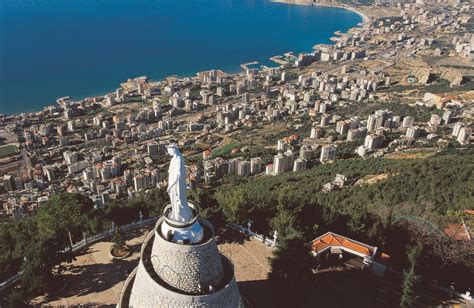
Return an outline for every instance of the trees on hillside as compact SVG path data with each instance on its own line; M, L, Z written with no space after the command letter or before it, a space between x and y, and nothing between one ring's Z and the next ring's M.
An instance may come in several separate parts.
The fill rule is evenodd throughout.
M161 213L161 209L170 201L165 189L155 189L142 194L138 194L136 198L122 202L112 202L103 208L95 209L92 201L87 197L81 194L61 193L53 196L38 208L36 215L28 217L16 222L11 221L0 225L0 267L0 279L6 279L19 271L23 265L24 257L28 254L35 255L35 251L42 246L48 248L48 253L38 253L38 259L49 254L54 261L53 255L59 255L59 259L55 261L58 265L60 260L67 261L71 257L57 252L82 239L84 232L91 234L98 233L110 228L112 222L118 225L127 224L138 220L140 210L145 217L157 216ZM28 271L34 272L33 265L38 265L39 269L52 268L48 262L44 263L38 261L37 263L31 262ZM27 258L36 262L35 258ZM48 280L46 276L44 281Z
M311 276L311 266L312 262L308 247L303 239L302 233L298 228L298 207L292 211L286 208L291 202L283 192L280 199L278 215L272 221L272 225L278 233L278 244L276 249L270 259L271 270L269 276L273 291L274 305L278 307L296 307L304 301L305 287Z
M423 159L401 160L378 159L374 158L365 160L357 159L338 161L332 164L322 165L303 172L283 174L275 177L257 177L249 178L237 185L223 185L216 191L216 199L221 207L232 221L243 223L250 219L254 222L252 228L262 233L270 234L275 227L272 223L283 213L292 213L297 222L298 229L306 243L318 235L312 231L316 224L319 232L334 231L377 246L392 256L392 265L399 269L404 268L409 264L405 249L420 237L420 226L416 224L421 220L425 226L437 226L439 238L429 234L423 237L429 244L431 239L436 242L425 246L424 254L430 258L429 264L436 264L439 268L435 271L423 265L417 268L424 276L446 283L447 279L464 280L465 275L455 275L450 273L461 273L461 267L466 274L473 272L474 266L467 258L472 251L472 245L464 248L446 237L441 230L449 223L460 222L447 215L448 212L459 211L471 207L474 183L474 155L472 151L467 150L455 155L440 155ZM321 192L322 185L332 180L337 173L342 173L352 180L368 175L387 174L387 179L369 185L355 186L349 185L339 190L328 193Z
M411 247L408 253L409 266L408 270L405 270L403 275L402 290L402 295L400 301L400 307L405 308L413 307L414 301L417 299L414 295L414 290L417 284L421 278L421 276L416 274L415 267L421 254L422 250L422 244L418 244L412 247Z
M62 251L64 248L61 241L54 237L46 238L36 237L29 247L26 249L23 266L22 285L28 292L35 293L44 292L53 289L57 289L61 283L61 282L57 275L61 273L63 268L61 265L64 262L68 262L72 261L73 257L72 253L68 251Z
M71 251L65 248L72 246L73 242L81 238L83 232L89 231L89 219L92 215L94 208L91 200L85 196L78 194L61 193L52 197L38 209L38 213L31 222L36 226L37 231L32 237L29 244L24 252L24 256L22 281L23 286L30 292L40 292L45 291L59 283L55 275L62 273L62 262L70 262L74 259Z
M36 225L32 218L26 218L16 222L9 222L0 225L0 251L2 252L0 255L0 280L6 279L15 274L19 269L23 261L25 251L29 246L37 230Z
M90 221L94 208L93 204L90 198L80 194L61 193L53 196L43 205L39 208L35 218L38 229L38 235L40 239L45 240L53 238L61 245L62 243L63 248L69 245L72 246L74 242L81 238L84 231L88 231Z

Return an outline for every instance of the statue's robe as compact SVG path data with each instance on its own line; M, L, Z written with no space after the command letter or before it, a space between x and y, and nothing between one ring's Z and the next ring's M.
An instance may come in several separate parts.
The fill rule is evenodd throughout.
M186 173L184 163L184 159L180 153L176 153L173 157L170 163L169 172L168 170L169 176L168 184L175 183L169 188L169 192L172 208L172 219L177 221L182 222L190 221L193 217L190 209L187 202L186 191Z

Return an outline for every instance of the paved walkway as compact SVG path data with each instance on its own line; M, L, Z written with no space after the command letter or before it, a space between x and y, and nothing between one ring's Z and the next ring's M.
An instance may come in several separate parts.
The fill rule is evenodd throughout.
M76 261L68 265L64 274L67 284L64 290L54 295L36 297L30 304L40 304L50 306L67 306L90 305L104 307L108 306L115 307L123 284L129 273L137 266L141 244L150 228L145 228L127 233L126 243L132 247L133 253L128 258L121 260L111 258L109 252L112 242L98 242L76 256ZM252 303L252 307L266 307L258 303L269 298L269 288L266 280L269 269L268 257L272 254L272 250L259 241L247 238L235 231L228 231L220 237L221 241L218 246L220 251L234 263L236 277L241 294Z
M272 255L273 250L261 242L255 239L250 239L236 231L227 231L220 237L219 250L230 259L234 265L236 278L241 295L247 302L251 304L250 308L262 308L271 307L270 302L272 297L270 285L267 279L270 267L268 258Z
M55 295L37 297L30 303L35 304L45 304L49 306L67 306L88 305L115 306L124 281L132 270L137 266L141 244L148 232L148 228L129 232L126 238L126 243L132 247L133 253L128 257L122 260L112 258L109 253L112 242L98 242L76 256L76 261L68 265L64 274L67 284L64 290Z

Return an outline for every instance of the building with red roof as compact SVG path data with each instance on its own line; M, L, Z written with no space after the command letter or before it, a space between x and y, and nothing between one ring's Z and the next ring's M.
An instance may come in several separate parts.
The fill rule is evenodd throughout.
M371 246L332 232L328 232L313 240L310 244L311 246L311 254L316 258L318 263L322 263L326 260L335 255L340 259L353 257L360 258L362 262L362 268L369 268L373 274L379 277L383 276L388 262L390 258L387 254L380 252L377 247Z

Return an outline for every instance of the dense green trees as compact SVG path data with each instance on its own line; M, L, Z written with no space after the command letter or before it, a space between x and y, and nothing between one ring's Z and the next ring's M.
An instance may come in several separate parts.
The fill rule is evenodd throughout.
M253 222L252 229L268 235L277 229L279 245L271 262L272 269L270 277L276 290L286 289L298 294L301 290L310 265L307 243L325 231L333 231L374 245L391 255L391 265L399 269L409 268L406 277L406 302L410 299L409 290L418 275L445 283L455 281L457 286L461 286L472 277L474 265L469 259L473 246L466 246L445 236L441 230L449 223L460 221L454 214L471 207L474 194L474 152L470 148L454 155L449 152L424 159L402 160L392 160L378 158L341 160L332 164L320 165L304 172L288 173L274 177L261 175L253 177L226 177L220 187L215 190L198 189L189 193L189 199L201 208L202 215L211 220L217 228L223 220L223 214L232 221L245 224L250 218ZM89 198L76 194L59 194L38 208L37 215L15 222L0 224L0 277L5 279L24 267L24 286L31 291L40 291L57 282L55 278L61 271L60 264L71 260L72 256L62 249L83 238L83 232L94 234L109 228L113 222L117 225L127 224L138 220L140 210L145 218L158 215L169 201L165 189L156 189L137 195L133 200L115 201L100 209L95 209ZM322 185L332 180L338 172L353 180L369 175L385 174L387 178L369 185L354 186L352 182L342 189L328 193L321 192ZM419 241L423 243L423 251L412 271L412 263L406 247L415 247ZM290 294L287 290L276 294Z
M417 160L357 159L338 161L333 164L319 166L304 172L282 174L276 177L258 177L248 178L246 182L236 186L224 185L216 192L216 199L232 220L242 222L252 217L256 211L265 216L266 225L262 227L269 231L269 221L275 214L279 193L284 189L296 203L319 208L323 214L326 225L332 226L337 218L331 213L348 220L356 231L367 231L371 226L366 223L371 217L388 222L395 214L421 217L440 225L448 218L446 214L448 210L458 210L468 208L471 204L474 191L474 169L473 154L465 154L434 157L422 160ZM327 194L321 192L323 184L333 180L336 173L341 173L352 179L360 178L366 175L387 174L387 179L371 185L354 186L350 185L340 190Z
M84 233L89 234L95 234L110 228L113 221L116 225L128 224L139 219L140 210L145 218L151 216L157 216L168 201L168 196L163 189L154 189L145 194L138 194L136 198L122 202L113 202L103 208L95 209L92 201L86 196L79 194L61 193L53 196L38 208L35 215L16 222L8 222L0 225L0 276L2 280L8 278L23 268L22 283L24 290L33 293L43 292L59 286L61 282L58 275L62 272L62 263L73 261L73 254L67 248L82 239ZM17 297L12 295L7 300L16 300Z
M36 226L31 218L26 218L16 223L10 222L4 223L0 225L0 279L3 280L8 278L17 272L22 264L25 252L36 232Z
M309 252L309 248L304 241L302 232L299 229L298 213L301 209L300 205L293 203L289 191L282 190L279 196L278 213L271 221L272 226L278 233L278 245L270 260L271 270L269 277L274 292L273 301L274 306L279 307L297 307L304 301L305 287L311 276L311 266L312 260Z
M39 208L35 217L38 230L38 236L43 239L55 238L63 248L70 245L82 238L82 231L88 231L90 219L93 215L94 206L90 198L80 194L74 194L62 193L53 196L43 205Z
M54 274L60 274L62 270L62 262L71 262L73 258L72 252L65 249L81 238L83 232L90 231L89 224L90 219L93 215L94 208L91 200L85 196L78 194L61 193L52 197L38 209L36 216L30 219L31 226L35 226L36 230L30 239L29 243L24 252L22 284L29 292L38 292L45 291L49 288L59 283Z
M61 281L57 275L60 274L63 269L61 265L64 262L71 262L73 258L72 252L61 252L64 248L61 241L56 238L41 238L39 237L34 239L34 240L26 250L23 266L22 285L28 292L34 293L47 291L51 289L56 289L61 285Z
M219 204L232 221L243 223L249 219L254 220L253 229L269 235L274 228L272 221L284 210L288 210L295 215L299 231L306 242L327 231L334 231L359 240L368 242L379 247L392 256L391 265L399 269L406 268L409 263L406 248L423 239L427 244L424 248L423 258L429 258L431 262L425 262L418 269L423 276L435 279L445 284L455 280L459 282L457 286L466 285L467 277L474 267L468 260L469 253L473 249L447 237L441 230L450 223L459 223L458 219L450 217L447 213L472 207L474 192L474 154L470 149L455 155L442 154L424 159L401 160L377 159L355 159L338 161L332 164L318 166L305 172L289 173L273 177L266 176L249 178L239 185L225 185L219 188L215 195ZM375 183L358 186L349 185L337 191L326 193L321 192L322 185L332 180L338 172L354 180L368 175L387 174L387 179ZM435 264L436 270L428 264ZM285 198L292 202L282 202ZM317 224L317 233L313 232ZM421 237L422 230L426 235Z
M409 266L408 270L405 270L403 276L402 291L402 295L400 301L400 307L405 308L412 307L416 298L414 295L414 290L416 286L420 279L420 276L415 273L415 267L420 256L422 249L422 245L418 244L418 245L411 247L408 254Z

